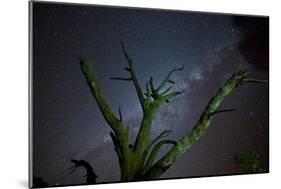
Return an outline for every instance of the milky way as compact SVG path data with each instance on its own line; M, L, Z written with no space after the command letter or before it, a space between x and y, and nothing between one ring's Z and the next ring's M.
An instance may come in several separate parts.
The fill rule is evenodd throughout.
M173 129L170 138L177 139L192 129L208 102L222 84L239 68L247 68L253 78L268 79L268 17L248 17L218 14L207 14L191 12L101 7L95 6L52 4L38 2L33 4L33 104L33 126L34 176L41 177L51 185L64 185L85 183L84 173L82 169L69 176L65 176L68 168L72 166L70 158L84 159L90 162L98 176L97 182L110 182L119 181L120 174L117 158L109 134L110 130L100 112L81 71L78 58L82 55L90 55L94 61L97 77L105 97L116 114L120 105L122 110L125 124L131 128L130 139L133 142L138 131L138 126L142 116L141 109L132 83L109 80L114 76L126 76L124 69L126 62L120 46L120 39L124 42L135 64L136 72L142 86L152 75L157 85L171 69L184 64L186 68L172 77L176 83L173 87L174 90L184 90L185 93L177 97L167 104L163 105L155 117L153 124L152 135L155 136L165 129ZM249 84L236 89L224 102L221 108L236 108L235 112L221 114L214 118L206 134L165 173L162 178L190 177L241 173L233 161L233 154L248 149L254 150L262 155L265 166L268 166L268 145L269 115L268 111L269 92L267 84ZM161 153L167 151L168 145Z

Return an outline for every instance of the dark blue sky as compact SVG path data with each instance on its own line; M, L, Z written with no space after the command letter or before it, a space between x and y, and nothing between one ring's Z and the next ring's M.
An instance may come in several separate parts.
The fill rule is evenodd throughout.
M135 64L137 74L142 86L152 75L156 83L161 81L168 71L177 66L184 64L186 69L173 77L176 82L174 89L182 89L186 92L162 107L156 116L153 125L153 136L166 129L173 129L171 137L176 139L191 130L210 99L224 82L236 71L242 67L249 70L253 78L268 79L268 17L250 17L177 11L168 11L104 7L66 4L33 3L33 126L34 176L41 177L51 185L61 185L85 183L83 169L67 177L67 168L72 166L70 158L84 159L91 163L98 176L97 182L108 182L119 181L119 172L118 161L109 134L110 130L103 118L91 94L80 68L78 57L82 55L90 55L94 61L96 73L104 95L116 114L120 105L126 124L132 128L130 135L131 141L135 139L141 117L141 109L132 83L109 80L114 76L126 76L124 69L126 63L120 44L120 39L124 42ZM238 109L237 111L218 115L214 120L204 136L182 157L174 165L162 178L189 177L240 173L233 163L233 154L247 149L251 149L262 155L266 165L268 158L268 124L269 120L268 105L268 85L250 84L239 88L225 100L221 107Z

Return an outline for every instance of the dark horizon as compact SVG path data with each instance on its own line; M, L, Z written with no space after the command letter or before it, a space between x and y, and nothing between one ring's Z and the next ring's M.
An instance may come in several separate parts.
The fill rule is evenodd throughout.
M103 6L94 6L33 2L33 159L34 177L41 178L50 185L73 185L85 182L83 169L78 169L73 175L65 176L72 165L70 159L86 159L93 167L98 176L97 183L118 182L120 173L117 158L109 135L110 129L104 120L82 74L78 58L84 54L91 56L94 62L96 73L104 95L116 115L120 105L126 125L131 128L130 141L135 139L142 113L132 83L109 80L110 77L126 76L124 69L126 63L120 44L120 39L124 42L135 64L137 75L143 88L151 75L157 83L174 67L184 64L186 68L181 72L176 73L173 77L176 82L174 89L186 90L184 94L175 98L169 103L163 106L155 117L153 125L153 136L158 135L162 130L173 129L171 136L175 140L191 130L210 99L228 78L241 67L247 68L252 78L269 80L269 48L268 17L253 17L184 11L169 11L153 9L137 9ZM222 108L235 108L236 111L219 115L215 117L205 135L159 179L178 177L193 177L211 175L238 174L243 173L234 165L233 154L249 149L261 154L264 166L269 165L269 85L248 84L235 90L222 104ZM164 147L162 153L168 150Z

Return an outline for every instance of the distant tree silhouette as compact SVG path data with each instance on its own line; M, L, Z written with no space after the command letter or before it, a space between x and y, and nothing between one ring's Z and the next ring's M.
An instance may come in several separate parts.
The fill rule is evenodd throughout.
M96 178L98 178L98 177L95 173L92 167L87 161L83 160L79 160L71 159L70 161L75 165L69 169L71 171L67 174L69 175L73 173L77 168L81 167L85 169L86 171L86 173L85 177L87 178L87 184L95 184L96 182Z
M121 171L121 181L126 181L145 180L157 178L167 171L175 162L179 158L190 148L192 144L202 137L208 127L213 117L219 113L233 111L233 109L223 110L218 110L225 97L227 96L237 87L250 82L258 83L267 81L248 79L248 71L242 69L233 74L219 90L214 97L210 100L198 121L190 132L186 133L177 141L162 139L169 136L170 130L164 130L156 139L151 139L151 132L152 122L155 114L164 103L168 103L171 99L183 93L185 91L173 91L171 87L165 88L167 84L172 84L176 83L171 78L172 74L183 69L185 67L176 68L170 71L157 88L155 87L152 76L146 83L146 90L144 93L137 78L133 62L126 49L121 41L121 46L125 57L129 65L124 69L129 73L129 77L125 78L121 77L116 77L110 78L115 80L128 81L133 83L143 112L143 116L139 131L134 144L129 143L129 128L124 126L121 110L119 107L119 118L115 115L109 106L104 97L96 77L95 71L91 59L85 56L80 58L81 68L93 95L104 118L112 130L110 134L113 142L119 159L119 163ZM162 146L167 144L172 145L172 148L158 160L156 161L157 156L159 151Z

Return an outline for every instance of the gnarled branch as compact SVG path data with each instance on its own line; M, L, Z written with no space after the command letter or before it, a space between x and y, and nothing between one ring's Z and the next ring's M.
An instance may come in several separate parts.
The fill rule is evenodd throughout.
M149 169L143 176L144 179L152 179L158 177L164 173L186 150L190 148L191 145L201 137L209 126L211 120L214 114L218 113L217 109L218 109L224 98L230 94L234 89L247 81L248 71L241 69L230 77L230 79L220 88L216 94L210 101L194 127L191 132L188 133L181 138L174 147Z

